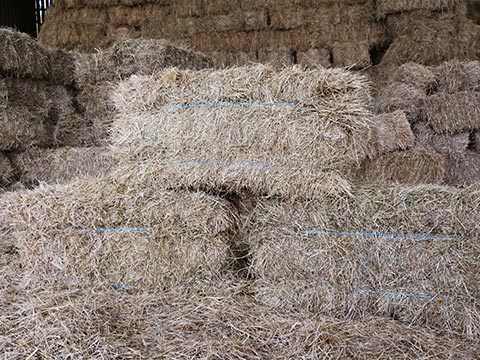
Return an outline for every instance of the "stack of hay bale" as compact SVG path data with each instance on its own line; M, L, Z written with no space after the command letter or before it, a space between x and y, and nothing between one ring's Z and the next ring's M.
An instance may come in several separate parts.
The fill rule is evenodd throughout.
M468 185L480 180L480 146L477 140L480 127L480 61L465 62L452 61L432 67L427 67L412 63L408 63L398 68L389 79L388 84L379 94L376 106L377 112L404 111L415 133L415 140L411 150L391 153L377 160L366 162L364 172L368 180L377 180L416 183L445 183L453 185Z
M384 61L389 66L410 61L431 64L456 58L471 59L479 55L477 46L479 29L467 16L466 0L396 0L300 1L296 0L266 1L262 0L240 1L199 0L155 1L142 0L130 1L105 0L99 1L57 0L50 9L40 35L41 41L52 46L91 52L96 48L108 46L119 37L126 36L133 38L162 38L177 43L186 44L213 57L218 65L244 64L252 61L291 64L334 66L355 66L361 69Z
M355 356L360 350L369 357L406 358L426 357L474 359L480 349L479 280L480 192L477 184L465 189L434 186L359 184L355 181L362 164L388 153L414 146L415 138L405 111L374 117L371 111L368 84L363 76L336 69L303 70L297 67L281 69L262 65L221 70L162 70L151 76L134 76L118 85L113 96L117 113L112 126L113 148L121 161L118 169L102 177L0 196L0 226L12 250L0 273L0 330L9 335L0 338L0 349L13 356L38 356L113 357L162 357L302 358Z
M40 181L54 182L73 178L83 171L94 173L102 168L100 164L96 170L91 165L106 160L100 150L89 146L94 145L93 136L93 128L80 111L76 99L74 55L60 50L51 49L41 45L27 35L6 29L0 29L0 42L2 50L0 57L0 105L2 112L0 120L3 130L0 136L0 160L2 171L0 178L0 187L8 187L18 181L24 186L30 187Z

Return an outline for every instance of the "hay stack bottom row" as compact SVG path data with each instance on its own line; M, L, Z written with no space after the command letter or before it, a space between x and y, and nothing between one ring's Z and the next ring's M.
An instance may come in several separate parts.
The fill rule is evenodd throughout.
M364 77L341 70L308 70L258 66L223 70L183 71L169 68L152 76L134 76L119 85L113 97L118 112L111 128L114 157L106 159L111 173L59 185L43 185L33 190L8 193L0 196L0 227L3 253L0 259L0 329L9 334L0 338L0 349L13 356L36 353L44 357L131 357L158 354L170 357L221 357L226 353L232 358L287 357L352 357L361 348L371 357L474 358L480 349L480 291L480 187L476 184L465 188L370 184L360 175L365 163L384 155L413 148L415 140L404 110L375 118L369 109L370 94ZM367 331L372 336L373 346L365 345Z

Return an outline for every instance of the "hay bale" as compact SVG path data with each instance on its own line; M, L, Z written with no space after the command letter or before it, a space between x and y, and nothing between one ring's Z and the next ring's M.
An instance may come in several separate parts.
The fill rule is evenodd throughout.
M4 154L0 152L0 188L7 186L15 179L15 172L13 168L9 158Z
M469 133L462 133L450 136L451 135L439 134L435 133L428 125L422 122L415 125L415 144L419 147L428 149L432 149L439 153L446 155L453 158L457 158L462 157L465 153L469 144Z
M422 110L424 114L426 123L437 133L442 134L455 134L480 128L480 93L470 92L459 92L452 94L440 93L427 97Z
M0 350L9 357L27 358L33 351L42 358L68 357L74 354L76 358L115 358L120 354L127 358L216 358L241 359L270 358L274 359L293 358L335 358L355 358L360 354L366 358L400 359L431 358L446 360L453 358L474 360L479 350L478 342L463 336L406 325L394 320L383 320L371 317L362 321L345 321L314 314L296 314L274 311L257 303L247 296L242 295L242 287L234 286L218 292L208 291L202 293L183 290L163 291L159 294L129 293L97 286L88 288L71 285L30 289L5 290L5 299L0 316L0 329L5 328L4 336L0 337Z
M277 66L290 66L294 64L295 60L295 53L288 49L284 48L272 50L259 50L257 53L257 62L264 64L267 64Z
M473 336L480 335L479 308L473 300L479 297L478 278L480 246L477 240L480 233L479 190L474 188L462 190L436 186L410 187L386 187L366 184L352 189L351 196L340 199L336 197L325 197L309 202L287 202L263 199L249 215L244 237L245 244L250 247L252 276L260 281L257 298L272 307L297 312L308 312L344 318L361 319L372 315L398 319L404 323L428 326Z
M382 63L395 64L399 65L408 62L413 62L425 65L435 65L455 59L461 60L476 59L478 55L477 43L478 39L478 29L475 25L456 14L435 14L427 16L421 12L415 15L408 13L388 17L387 24L390 33L394 40L382 59Z
M54 133L62 134L62 124L71 117L77 116L73 98L64 86L50 85L45 82L38 80L14 79L0 79L0 108L4 111L0 112L0 122L4 130L0 137L0 149L7 150L23 149L32 146L51 146L54 141Z
M176 285L215 280L228 268L231 260L230 245L230 234L235 226L235 213L226 201L200 193L161 191L149 185L151 180L147 174L129 172L128 180L118 180L116 175L73 182L69 184L41 187L34 190L6 194L0 198L0 218L12 227L11 234L14 239L25 281L55 282L55 276L77 279L90 283L112 284L123 283L144 289L157 290Z
M63 147L65 148L50 149L31 148L23 152L16 153L12 155L12 159L13 165L19 175L19 181L27 187L30 187L39 183L57 184L66 183L85 177L98 177L106 174L112 170L116 165L116 161L114 155L108 149L99 147L81 148Z
M461 156L449 157L447 163L447 183L451 185L458 186L469 186L476 183L480 182L480 156L477 152L468 150L464 152Z
M362 42L340 43L335 43L332 51L333 65L337 67L342 67L347 66L351 67L355 69L360 69L365 68L371 65L371 61L369 51L369 47L368 42Z
M433 68L433 72L435 73L437 88L439 92L452 94L457 92L468 91L480 91L480 61L461 62L459 61L452 61L450 62L446 62L438 66Z
M35 40L26 34L7 29L0 29L0 47L2 51L0 55L0 75L8 77L15 77L47 80L56 84L71 85L73 82L74 65L73 56L60 50L49 49L41 45Z
M174 67L194 69L201 69L211 67L212 63L210 59L203 55L186 49L176 47L163 40L129 39L115 43L112 47L107 49L79 59L77 63L77 80L82 88L88 84L94 84L99 82L114 81L125 79L134 74L141 75L150 75L162 69L170 67Z
M378 0L376 4L376 14L377 18L383 18L387 15L392 14L406 12L410 12L416 10L425 10L434 12L446 12L455 10L461 5L463 5L463 1L459 0Z
M311 68L321 66L325 68L328 68L332 66L331 59L331 55L329 50L325 49L312 48L311 50L297 52L297 64Z
M415 142L415 138L407 118L405 112L401 111L397 111L392 113L382 114L375 116L370 127L370 157L374 158L380 155L399 150L405 150L414 146Z
M422 65L410 62L399 66L389 78L389 82L401 83L418 88L418 89L423 91L426 94L432 89L436 87L436 77L433 71L426 67Z
M345 182L339 178L337 172L348 172L366 157L370 116L367 106L368 102L368 87L364 77L338 69L331 70L319 69L304 71L297 67L286 68L281 70L261 65L220 70L188 71L166 70L153 77L134 77L120 84L114 95L118 116L113 125L112 140L126 162L138 163L144 161L162 164L167 184L206 187L222 186L235 190L248 188L257 193L310 196L325 188L334 189L325 179L331 177L340 182L338 190L344 189Z
M391 153L375 159L365 161L358 173L359 179L369 182L396 183L413 185L420 184L443 184L445 181L446 169L446 165L444 156L432 150L417 149Z
M405 112L410 122L415 122L419 117L421 113L421 108L426 99L426 94L416 86L410 85L403 83L391 83L383 88L377 97L375 105L375 111L378 113L386 113L401 110Z
M475 143L474 149L478 152L480 153L480 130L477 130L474 135L474 145Z

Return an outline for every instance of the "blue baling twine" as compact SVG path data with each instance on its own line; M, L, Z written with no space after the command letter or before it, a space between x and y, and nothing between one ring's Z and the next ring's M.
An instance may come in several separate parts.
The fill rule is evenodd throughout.
M235 107L293 107L297 104L290 102L267 102L249 103L245 102L235 103L229 102L227 103L220 103L198 104L176 105L170 105L160 106L159 108L169 109L173 110L182 109L209 108Z
M365 289L359 289L356 293L363 294L367 294L365 295L373 294L391 297L398 298L412 298L423 299L432 300L436 297L435 296L419 294L405 293L403 293L387 291L381 290L383 291L377 291Z
M311 236L327 235L332 236L350 236L373 237L382 237L395 238L416 239L439 240L455 240L455 238L450 236L443 236L423 234L410 234L388 233L381 233L359 232L349 232L319 231L314 230L310 231L304 231L300 232L300 235Z
M143 290L140 288L135 286L127 285L120 283L101 283L101 285L106 285L111 286L118 289L125 290ZM75 280L62 275L56 275L52 277L56 278L55 279L63 281L69 281L73 282ZM86 281L81 281L84 282Z
M120 228L81 228L61 229L58 231L63 232L72 232L78 233L99 232L147 232L152 231L152 228L135 228L124 227Z
M217 162L212 162L201 160L190 160L186 161L182 161L179 163L182 163L190 165L215 165L220 166L241 167L248 167L267 168L276 167L278 166L274 164L260 163L239 163Z

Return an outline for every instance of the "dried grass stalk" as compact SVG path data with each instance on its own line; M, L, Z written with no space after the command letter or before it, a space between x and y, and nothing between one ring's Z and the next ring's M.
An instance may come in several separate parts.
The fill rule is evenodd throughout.
M434 149L435 151L453 158L461 158L465 153L469 144L469 133L462 133L450 136L451 135L439 134L435 133L426 123L419 123L415 125L415 135L416 139L415 142L418 147L429 149Z
M478 286L480 246L477 239L480 234L480 194L477 187L463 190L436 186L404 187L388 187L365 185L352 189L352 196L341 199L337 197L326 197L310 202L284 202L276 200L262 200L250 214L244 237L251 251L253 276L260 280L257 298L275 308L283 308L289 311L320 313L343 318L361 319L372 315L395 318L405 323L426 325L473 336L480 335L480 312L475 300L480 294ZM372 234L398 234L394 236L376 236ZM414 234L421 234L417 239Z
M325 187L335 188L326 182L332 171L349 171L360 163L367 153L370 113L367 109L368 99L368 88L364 78L339 69L333 70L320 69L304 71L297 67L279 70L266 66L255 66L217 71L207 70L197 72L172 70L163 71L152 77L135 77L121 84L114 95L115 105L119 114L113 126L113 141L126 161L136 164L141 160L163 165L163 172L170 178L165 181L187 186L191 185L208 187L221 184L236 190L250 186L255 192L288 195L312 196ZM213 104L254 104L255 105L217 107ZM204 107L188 108L188 104L208 104ZM333 175L333 179L343 187L344 181ZM264 103L283 103L279 106L265 106Z
M40 187L35 190L6 194L0 198L0 219L12 227L11 234L19 254L19 264L23 270L23 280L53 282L56 276L94 283L121 283L146 289L161 289L181 283L185 284L217 279L228 267L232 256L230 252L230 232L235 228L235 213L226 201L200 193L161 191L148 185L148 176L140 173L130 173L129 181L116 180L114 176L73 182L67 185Z
M462 156L450 157L447 163L447 180L449 184L456 186L468 186L480 182L480 153L473 151L466 151Z
M99 147L80 148L64 147L56 149L45 149L33 148L12 155L13 164L20 176L19 180L27 187L40 183L57 184L66 183L78 179L86 177L98 177L106 174L115 167L116 163L115 157L108 149Z
M435 74L438 91L451 94L462 91L480 91L480 61L470 61L468 62L452 61L450 62L446 62L434 68L433 71Z
M454 94L448 94L440 93L428 97L424 103L423 112L427 123L434 131L440 134L455 134L480 128L480 93L472 92L458 92Z
M15 172L13 168L10 160L7 156L0 152L0 188L4 187L8 185L14 180L15 176Z
M40 357L53 359L73 356L78 359L123 357L128 358L159 358L245 359L268 358L272 359L297 358L354 358L360 356L367 358L400 359L432 358L444 360L454 358L474 360L479 350L478 341L454 334L406 325L396 321L371 317L362 321L344 321L316 314L297 314L275 311L254 301L241 293L247 291L240 286L233 286L220 292L206 291L202 293L176 289L155 294L143 293L131 294L97 286L90 288L72 285L60 285L56 287L32 287L26 290L16 289L17 295L7 289L0 314L0 329L4 335L0 339L0 350L9 358L25 358L34 352Z
M371 125L370 134L370 153L369 157L374 158L380 155L399 150L405 150L414 146L415 142L415 138L407 118L405 112L401 111L396 111L392 113L381 114L374 117Z
M390 14L400 13L404 12L408 12L416 10L440 11L448 12L454 10L459 6L464 3L460 0L378 0L376 4L376 17L382 18Z
M375 159L365 161L361 169L358 173L359 179L369 182L396 183L413 185L420 184L443 184L445 181L446 165L444 156L432 150L416 149L391 153Z

